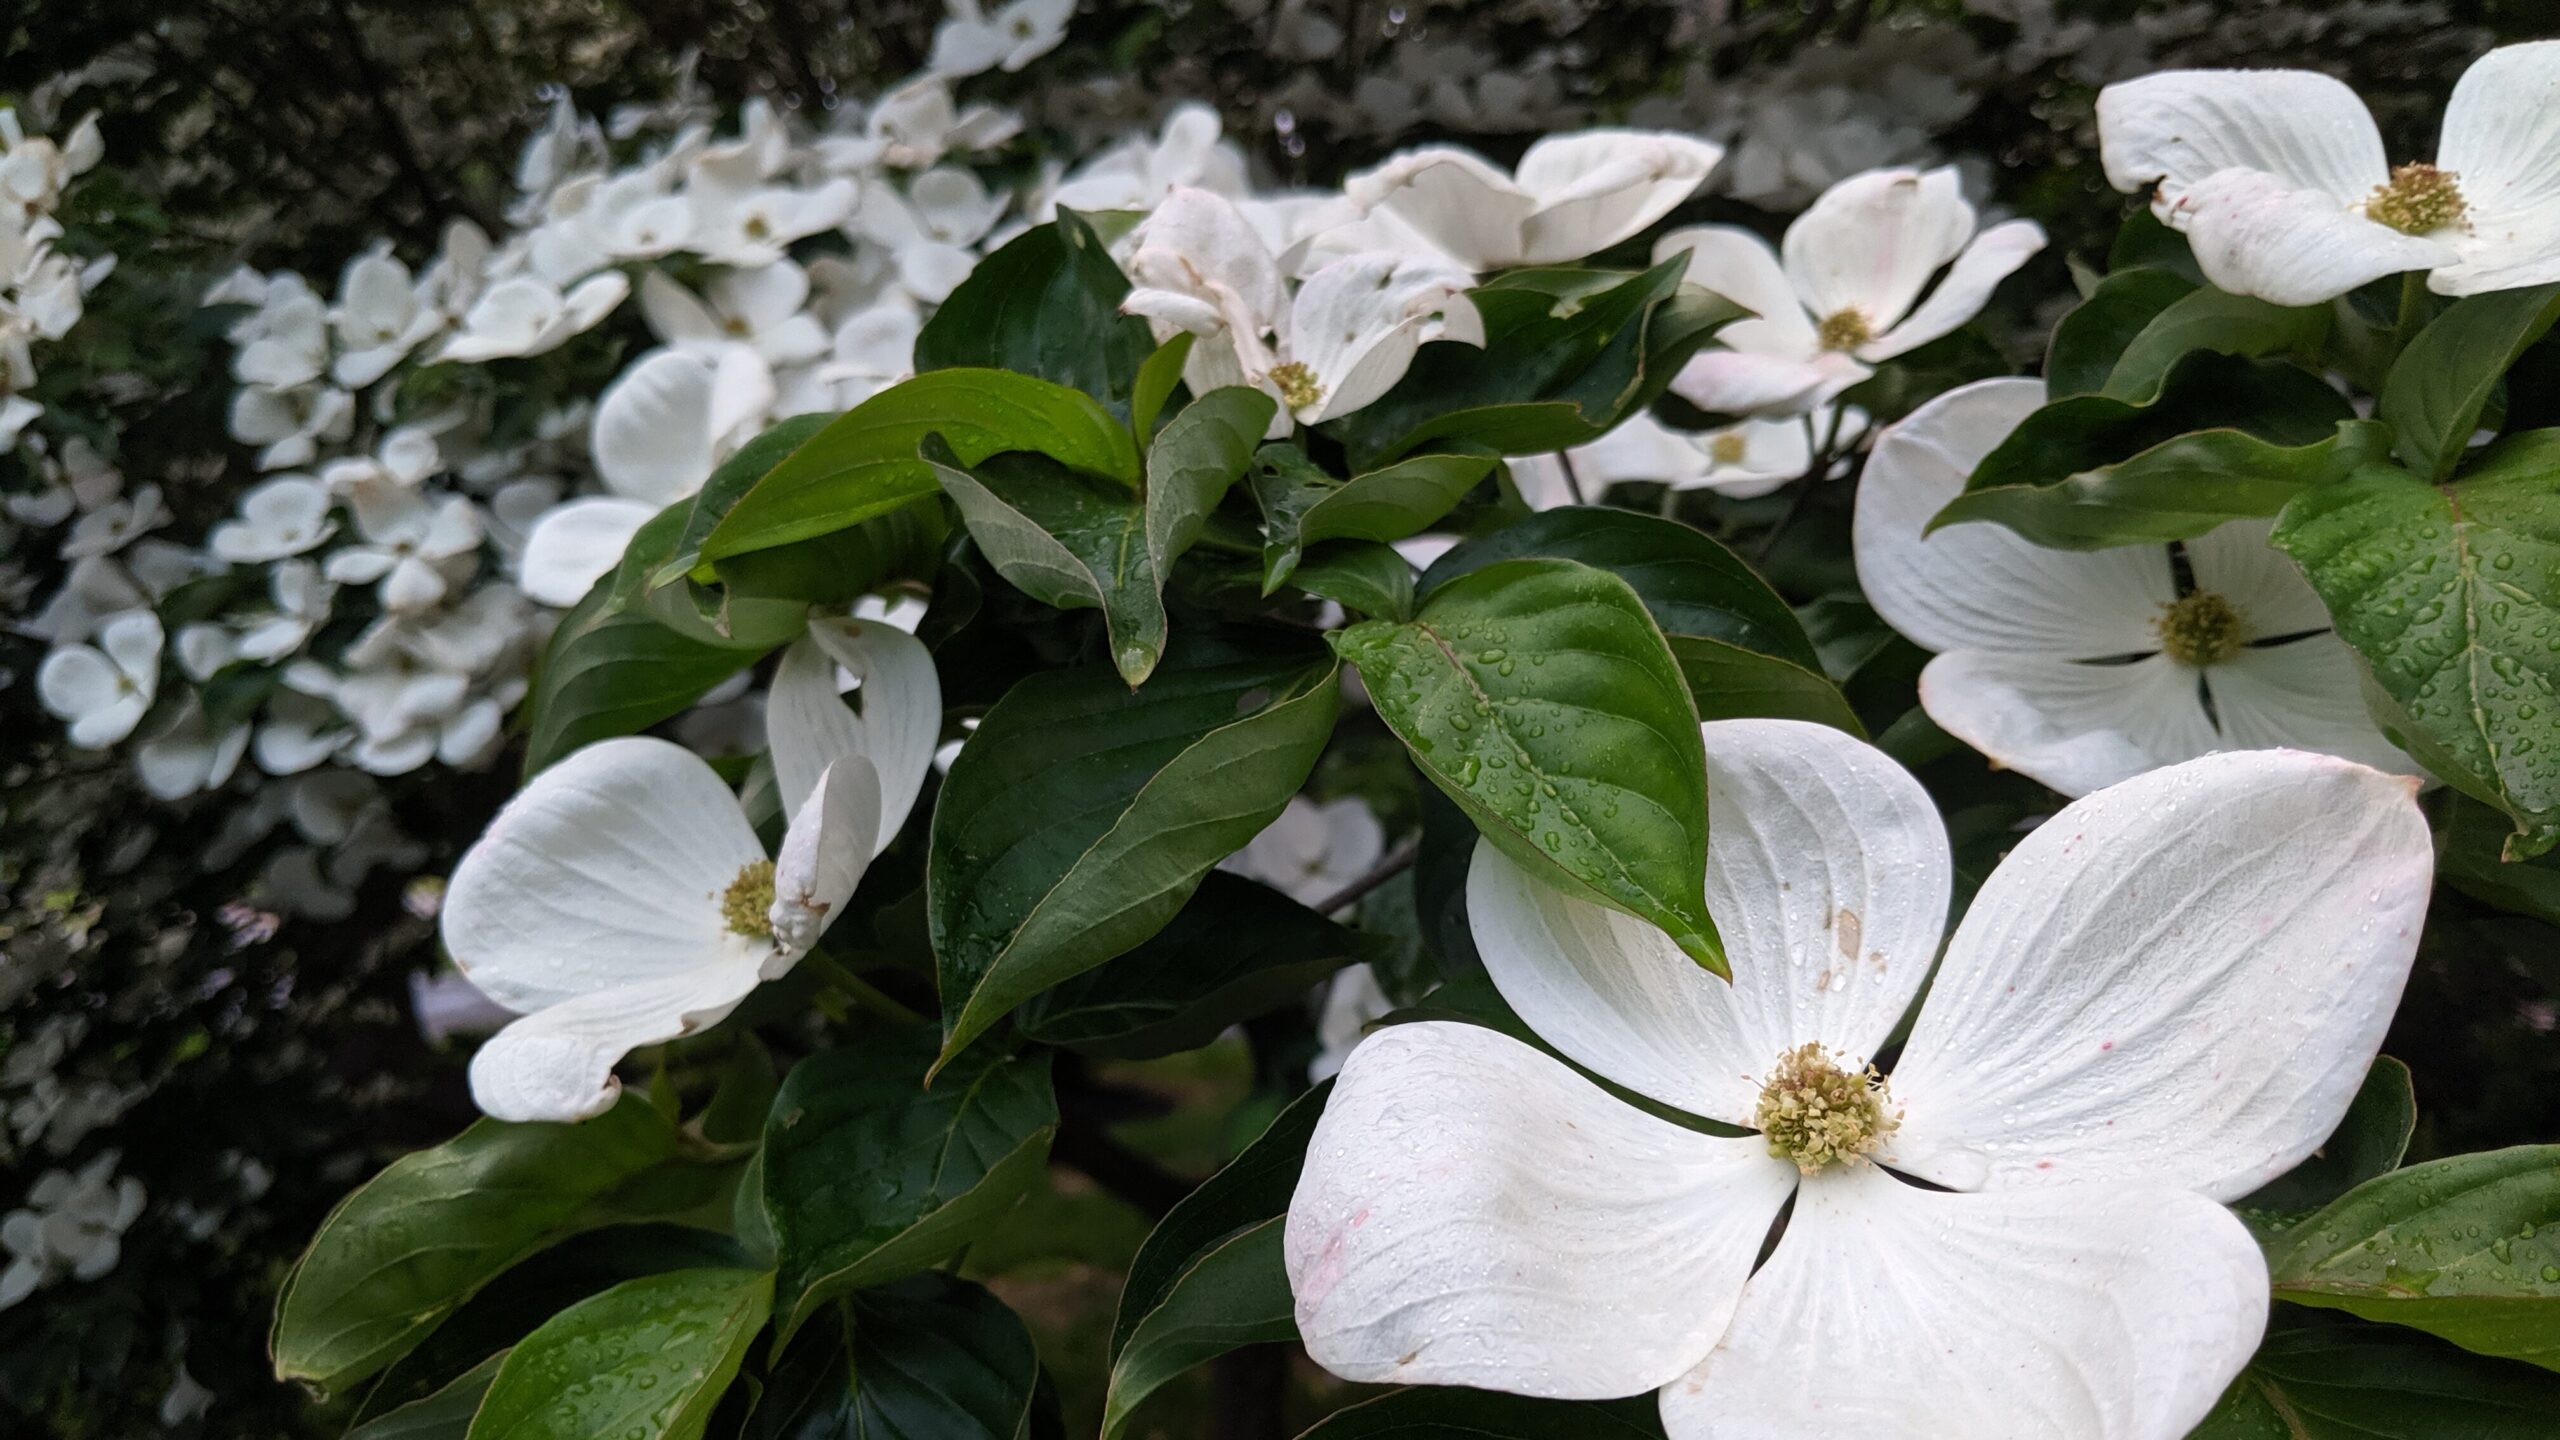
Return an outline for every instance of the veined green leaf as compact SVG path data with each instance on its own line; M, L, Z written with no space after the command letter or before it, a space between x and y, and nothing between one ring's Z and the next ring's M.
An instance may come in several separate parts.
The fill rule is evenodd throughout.
M508 1352L470 1424L470 1440L698 1440L768 1314L774 1277L764 1271L692 1268L627 1282L555 1315Z
M1031 228L979 261L964 281L938 305L917 336L914 367L920 374L960 367L1015 372L1083 392L1117 415L1131 415L1134 388L1153 345L1145 320L1119 311L1130 286L1085 216L1063 208L1054 222Z
M1498 459L1489 452L1420 455L1341 481L1323 470L1292 444L1265 445L1254 458L1252 488L1266 520L1265 595L1286 584L1307 546L1337 538L1390 542L1419 533L1443 517L1492 470Z
M2272 540L2298 563L2374 682L2367 693L2384 732L2443 780L2505 811L2518 825L2510 857L2539 853L2560 837L2560 431L2535 431L2500 441L2466 479L2439 487L2398 469L2371 466L2344 480L2309 490L2286 506Z
M737 500L701 544L706 563L828 534L934 493L938 480L918 452L926 436L939 434L963 467L1008 450L1040 453L1068 468L1134 487L1140 477L1137 449L1127 426L1084 392L1005 370L962 368L931 371L880 392L810 436Z
M2271 1257L2270 1270L2277 1297L2294 1303L2343 1309L2365 1318L2422 1329L2471 1350L2560 1370L2560 1147L2544 1144L2459 1156L2406 1167L2367 1181L2294 1228L2292 1245Z
M1296 1339L1293 1297L1283 1259L1283 1216L1259 1222L1201 1254L1138 1323L1115 1355L1102 1426L1103 1440L1116 1440L1136 1408L1162 1385L1191 1368L1244 1345Z
M775 1370L747 1428L753 1440L1026 1440L1037 1395L1040 1363L1031 1336L1015 1313L982 1288L953 1276L930 1272L852 1295L844 1309L847 1327L824 1324L825 1335L793 1347Z
M2397 432L2397 452L2404 463L2427 479L2441 480L2453 474L2501 381L2525 350L2560 322L2560 283L2461 298L2412 339L2385 377L2378 412Z
M380 1370L414 1347L479 1289L529 1255L579 1230L683 1210L708 1198L715 1173L701 1168L702 1186L654 1189L639 1182L656 1167L679 1166L674 1128L641 1095L628 1093L607 1113L578 1125L521 1124L482 1119L443 1145L403 1156L337 1205L287 1279L279 1298L270 1346L278 1376L332 1392Z
M941 1263L1015 1205L1041 1172L1059 1118L1046 1053L1015 1058L990 1045L958 1054L926 1085L938 1050L929 1031L913 1028L868 1035L858 1045L805 1060L789 1073L766 1126L762 1196L778 1252L775 1294L779 1337L784 1344L830 1300L855 1290L884 1284Z
M1419 767L1505 852L1559 886L1656 925L1700 965L1727 974L1717 933L1703 903L1706 825L1704 758L1688 684L1660 630L1628 582L1590 566L1557 558L1496 563L1435 588L1412 622L1365 621L1332 636L1336 651L1358 668L1378 714L1403 740Z
M2528 1367L2468 1355L2418 1336L2379 1327L2343 1325L2278 1331L2267 1336L2255 1358L2190 1440L2543 1440L2560 1405L2560 1380Z
M2163 267L2142 266L2109 274L2087 298L2058 322L2047 351L2046 375L2049 397L2055 400L2102 391L2128 346L2166 309L2199 288L2195 281Z
M1339 694L1333 663L1301 650L1239 650L1205 644L1159 669L1146 688L1133 694L1110 670L1088 667L1030 675L997 703L953 766L933 815L927 907L944 1009L948 1056L1029 997L1139 945L1170 921L1209 869L1267 825L1303 784L1332 730Z

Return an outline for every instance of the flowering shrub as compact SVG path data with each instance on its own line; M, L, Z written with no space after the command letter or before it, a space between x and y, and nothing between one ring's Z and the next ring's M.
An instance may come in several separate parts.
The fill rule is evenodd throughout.
M27 701L185 820L204 892L29 867L12 909L56 961L137 899L173 958L215 947L320 990L315 925L358 935L330 996L467 1049L471 1125L389 1163L339 1147L249 1145L183 1182L125 1136L164 1078L104 1055L78 1012L14 1020L4 1074L22 1195L1 1226L0 1311L87 1304L165 1229L215 1240L276 1183L343 1194L274 1295L270 1363L362 1435L1190 1434L1212 1412L1312 1434L2315 1435L2354 1384L2360 1427L2496 1426L2551 1399L2550 1149L2454 1090L2444 1014L2549 1032L2458 967L2544 940L2560 812L2550 731L2555 290L2545 272L2560 44L2495 49L2453 89L2436 162L2392 164L2367 114L2307 73L2162 72L2100 93L2096 152L2136 206L2101 263L2079 254L2038 375L2007 360L2048 235L1936 144L1958 101L1879 91L1907 133L1805 159L1788 119L1704 124L1657 96L1586 126L1538 70L1417 80L1414 115L1540 114L1502 163L1461 145L1374 146L1338 185L1271 189L1203 105L1064 147L989 94L1071 41L1073 6L952 7L915 77L819 121L756 101L718 125L695 94L598 122L561 100L523 150L502 226L454 219L430 256L369 247L331 280L243 267L198 290L224 376L219 421L255 480L207 496L132 478L36 373L114 277L50 217L101 146L14 134L17 523L64 562L29 607ZM180 1427L239 1391L169 1335L151 1405ZM345 1057L260 1074L262 1098L322 1070L394 1091L426 1069ZM1276 6L1271 27L1311 59L1350 43L1316 7ZM18 1366L59 1397L85 1362ZM452 971L406 963L431 926Z

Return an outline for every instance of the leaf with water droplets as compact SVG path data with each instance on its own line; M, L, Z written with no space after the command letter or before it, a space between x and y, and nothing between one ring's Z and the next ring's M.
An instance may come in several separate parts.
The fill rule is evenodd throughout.
M763 1203L776 1243L778 1331L784 1343L833 1296L901 1278L942 1262L1012 1208L1040 1173L1059 1120L1046 1052L1016 1058L989 1044L964 1052L925 1083L939 1050L929 1029L910 1027L868 1036L851 1048L821 1054L793 1068L776 1099L765 1128Z
M822 1322L819 1335L790 1348L772 1374L746 1431L748 1440L1011 1440L1047 1433L1038 1426L1043 1405L1037 1350L1021 1319L983 1288L950 1275L930 1272L851 1296L841 1315Z
M2560 431L2534 431L2499 443L2470 476L2452 485L2433 486L2397 469L2374 467L2300 496L2285 508L2271 539L2299 564L2372 680L2367 698L2385 734L2444 781L2505 811L2518 825L2510 857L2539 853L2560 838Z
M628 1281L565 1310L539 1326L508 1353L470 1425L469 1440L697 1440L768 1315L773 1285L771 1273L744 1269L685 1269Z
M2270 1258L2276 1297L2299 1304L2343 1309L2366 1318L2422 1329L2472 1350L2560 1370L2560 1146L2545 1145L2465 1155L2407 1167L2368 1181L2292 1229L2293 1243Z
M1505 853L1562 888L1657 925L1699 964L1722 976L1727 966L1703 897L1707 819L1703 749L1688 684L1657 623L1628 582L1594 567L1563 559L1520 559L1493 564L1438 588L1412 622L1366 621L1334 635L1335 650L1357 667L1378 713L1405 742L1418 765Z
M2418 1335L2385 1327L2340 1323L2271 1332L2253 1360L2189 1440L2547 1440L2560 1405L2560 1379L2525 1366L2469 1355Z

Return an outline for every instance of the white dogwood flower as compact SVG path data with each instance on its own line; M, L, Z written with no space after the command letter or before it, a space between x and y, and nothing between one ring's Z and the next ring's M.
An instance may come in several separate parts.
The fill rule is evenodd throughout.
M50 1169L30 1186L25 1206L0 1217L0 1248L7 1251L11 1262L0 1273L0 1310L17 1304L38 1289L65 1278L86 1283L114 1271L121 1257L121 1237L142 1215L147 1197L141 1182L133 1176L114 1177L120 1153L107 1150L76 1173Z
M247 491L239 500L237 517L214 525L207 542L214 556L234 564L258 564L297 555L316 547L335 533L336 525L329 515L332 499L326 486L308 476L296 474L272 478Z
M160 657L166 638L159 618L146 609L115 616L101 625L95 646L79 643L59 645L48 654L36 673L38 695L46 710L68 723L71 743L84 748L104 748L127 738L149 710L157 693Z
M329 316L339 349L329 374L338 385L357 391L382 378L413 350L445 328L446 317L424 299L407 266L389 253L387 242L350 262L342 275L336 303Z
M1449 147L1429 147L1402 153L1345 181L1344 193L1363 212L1383 207L1460 265L1477 272L1580 260L1628 239L1664 216L1697 189L1724 155L1721 145L1668 132L1596 129L1544 138L1529 147L1513 174L1506 175L1470 151Z
M722 371L737 372L685 349L665 349L642 357L608 388L596 409L591 442L597 472L611 494L579 497L552 508L531 525L519 563L519 580L526 594L545 605L574 605L597 579L613 569L636 531L662 508L697 491L713 469L721 433ZM732 393L732 406L745 403ZM732 417L731 429L746 417Z
M346 496L362 543L342 547L330 555L323 570L330 582L377 586L376 596L386 609L397 612L422 610L437 605L480 546L483 532L479 508L465 495L433 496L391 480L367 480L352 487Z
M1813 458L1813 442L1805 417L1748 419L1704 433L1675 430L1640 412L1599 439L1566 452L1575 479L1593 501L1609 485L1623 481L1660 482L1676 490L1707 489L1740 499L1769 493L1807 473ZM1521 485L1535 509L1572 502L1570 490L1561 483L1561 475L1540 473L1537 496L1530 496L1531 483Z
M2367 714L2355 661L2318 598L2289 560L2266 544L2272 521L2236 519L2182 545L2192 584L2182 590L2169 547L2143 544L2081 553L2045 548L1994 522L1960 523L1923 535L1929 520L1962 490L1967 476L2046 396L2040 380L2009 378L1982 381L1944 394L1882 432L1860 482L1853 522L1853 555L1868 602L1898 631L1937 654L1919 678L1921 704L1936 723L1990 758L2068 795L2085 794L2150 769L2214 751L2289 746L2334 754L2404 774L2417 768L2385 739Z
M2436 293L2459 296L2525 287L2560 279L2560 148L2560 40L2493 49L2469 68L2451 93L2434 162L2391 164L2375 121L2352 89L2328 75L2298 70L2203 70L2163 72L2107 86L2097 103L2102 158L2109 180L2122 191L2151 191L2154 214L2187 236L2204 275L2222 289L2293 307L2321 303L2383 276L2422 270Z
M1473 281L1467 273L1431 258L1378 250L1345 256L1308 275L1291 298L1281 268L1249 220L1231 201L1203 189L1178 187L1138 229L1128 268L1134 285L1121 308L1154 321L1161 339L1182 331L1201 337L1186 360L1185 376L1196 393L1239 383L1262 389L1281 402L1270 429L1273 438L1288 433L1292 418L1311 425L1358 409L1384 395L1408 370L1420 345L1436 338L1482 345L1482 319L1464 293Z
M470 307L458 331L446 340L435 358L450 362L479 362L544 354L602 321L629 293L629 279L619 271L605 271L586 278L566 290L536 275L520 275L495 283Z
M1655 1392L1673 1440L1731 1436L1963 1436L1970 1440L2179 1440L2205 1415L2257 1346L2269 1305L2265 1262L2245 1226L2223 1206L2307 1158L2339 1122L2375 1055L2411 965L2431 881L2431 843L2410 782L2330 757L2277 751L2210 756L2078 801L2026 838L1983 885L1953 936L1889 1080L1871 1065L1930 972L1950 898L1949 843L1928 793L1881 752L1829 728L1777 719L1705 724L1712 828L1704 882L1734 964L1730 985L1690 964L1657 929L1555 890L1482 844L1467 883L1471 927L1493 981L1533 1032L1579 1066L1661 1105L1760 1133L1713 1135L1637 1110L1531 1045L1462 1022L1419 1022L1382 1029L1352 1053L1311 1142L1284 1231L1298 1327L1313 1358L1342 1377L1596 1400ZM1790 1196L1793 1213L1764 1265L1754 1266Z
M948 16L936 31L928 65L931 74L954 78L975 75L995 68L1013 74L1060 43L1075 10L1074 0L1010 0L989 15L976 0L946 0Z
M627 1052L715 1025L762 982L787 972L841 912L869 862L905 821L929 764L942 708L930 657L919 641L885 625L822 621L784 653L767 711L776 780L790 822L778 855L769 859L737 799L706 761L662 739L628 736L588 746L540 773L506 806L456 868L441 911L444 941L459 969L489 997L521 1015L474 1055L469 1078L479 1107L499 1119L571 1121L602 1113L620 1090L612 1070ZM858 672L866 695L859 715L840 699L838 666Z
M2044 247L2045 233L2033 221L2009 221L1982 231L1951 167L1927 172L1893 168L1855 175L1829 188L1788 227L1778 252L1750 230L1720 225L1677 230L1657 244L1657 261L1687 251L1687 279L1753 310L1756 316L1718 331L1718 345L1693 357L1673 383L1674 392L1706 411L1738 415L1792 414L1818 407L1871 373L1870 367L1959 329L1979 313L2001 281Z

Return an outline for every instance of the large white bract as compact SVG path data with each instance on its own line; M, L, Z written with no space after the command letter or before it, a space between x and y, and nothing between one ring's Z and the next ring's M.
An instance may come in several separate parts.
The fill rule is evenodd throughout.
M1299 1328L1314 1359L1344 1378L1598 1400L1657 1390L1672 1437L1966 1436L1970 1440L2176 1440L2201 1419L2256 1346L2268 1306L2265 1264L2246 1229L2223 1206L2304 1160L2341 1119L2378 1047L2411 965L2433 871L2429 835L2408 781L2332 757L2280 751L2216 755L2150 774L2072 804L2023 841L1982 887L1953 937L1882 1098L1892 1115L1870 1157L1799 1170L1764 1137L1711 1135L1635 1109L1535 1048L1486 1028L1429 1021L1380 1030L1351 1055L1317 1129L1286 1223L1286 1256ZM1750 1127L1773 1074L1809 1044L1853 1074L1883 1051L1935 957L1949 898L1951 854L1930 796L1883 753L1833 730L1790 720L1733 720L1703 726L1712 812L1706 894L1734 962L1730 986L1687 962L1655 928L1554 890L1481 845L1468 881L1469 919L1492 979L1529 1028L1574 1064L1659 1104ZM1753 1265L1789 1196L1793 1215L1766 1264Z
M1363 214L1382 209L1456 264L1481 273L1513 266L1578 262L1635 235L1671 211L1701 185L1725 153L1720 145L1675 133L1596 129L1545 138L1530 147L1509 176L1469 151L1440 145L1407 151L1345 181L1344 194Z
M1881 433L1862 477L1855 503L1853 545L1861 589L1879 614L1901 634L1938 653L1920 677L1920 701L1935 722L1993 760L2069 795L2082 795L2163 765L2222 749L2295 747L2335 754L2399 773L2418 769L2383 737L2364 706L2355 659L2296 567L2266 543L2272 521L2234 520L2183 544L2192 583L2182 593L2168 547L2140 544L2084 553L2045 548L1996 523L1972 522L1923 533L1930 520L1962 491L1970 472L2046 399L2042 381L1995 378L1949 391Z
M887 624L825 618L784 652L767 706L775 785L790 825L771 860L738 800L708 764L682 747L646 736L612 739L582 749L533 778L456 867L442 913L445 944L463 973L494 1001L522 1015L476 1052L469 1071L475 1101L497 1119L571 1121L603 1113L620 1090L612 1069L628 1051L716 1025L761 982L784 975L821 937L913 806L936 740L942 701L929 653L911 636ZM857 715L839 695L839 665L861 679L863 708Z
M2151 191L2154 213L2187 236L2205 276L2222 289L2293 307L2321 303L2383 276L2418 270L2437 293L2461 296L2525 287L2560 278L2560 40L2494 49L2470 67L2451 93L2434 162L2393 165L2370 113L2351 89L2330 76L2297 70L2201 70L2164 72L2108 86L2097 101L2102 157L2109 179L2122 191Z

